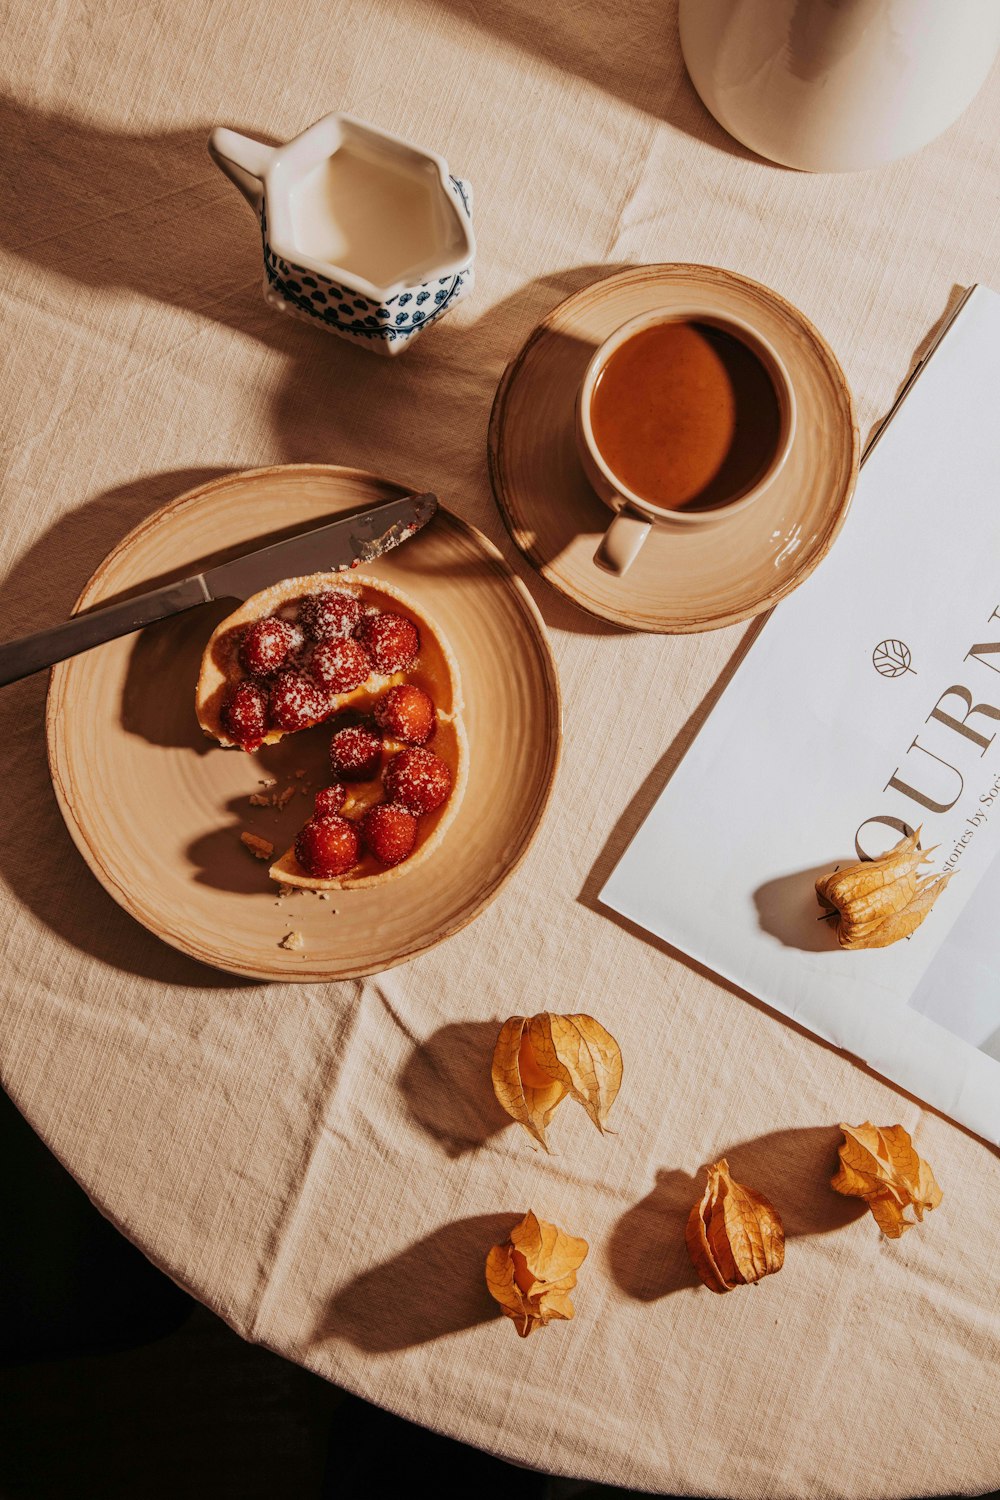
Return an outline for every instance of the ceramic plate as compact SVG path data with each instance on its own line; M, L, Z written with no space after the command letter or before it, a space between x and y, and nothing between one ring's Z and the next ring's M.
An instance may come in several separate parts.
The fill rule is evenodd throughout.
M536 328L503 375L494 404L489 433L489 462L494 493L512 539L547 581L589 613L627 627L660 633L697 631L735 623L763 612L801 583L828 551L847 513L857 476L859 445L853 403L843 372L825 341L797 309L760 284L717 268L694 265L659 265L629 269L587 287L564 301ZM743 318L762 333L783 359L798 401L796 433L784 470L753 505L703 530L653 529L634 565L620 578L595 566L593 555L612 514L587 484L576 452L573 405L587 365L596 347L627 320L649 311L690 305L693 299L706 310Z
M442 845L415 871L374 889L332 893L326 901L309 892L283 897L239 839L242 831L259 834L283 851L312 810L312 790L330 781L326 758L329 733L317 727L250 756L207 741L194 718L194 688L203 645L233 603L208 605L82 655L53 669L46 728L53 783L68 828L94 874L122 906L159 937L197 959L235 974L292 980L337 980L379 971L412 957L461 929L487 905L523 858L542 818L555 776L561 737L558 680L541 619L526 590L490 542L474 528L443 508L423 532L358 573L396 583L424 608L453 647L461 672L470 755L468 785L459 812ZM337 513L407 493L405 488L355 470L302 464L226 476L178 498L129 534L97 570L77 604L80 609L187 574ZM247 800L271 782L294 789L284 808L254 806ZM288 932L302 933L301 951L279 946Z

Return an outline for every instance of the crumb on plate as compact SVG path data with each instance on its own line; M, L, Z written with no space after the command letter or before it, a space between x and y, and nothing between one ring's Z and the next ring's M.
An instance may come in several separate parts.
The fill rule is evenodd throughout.
M273 843L257 835L245 831L240 834L241 843L257 858L263 860L272 858L274 848Z

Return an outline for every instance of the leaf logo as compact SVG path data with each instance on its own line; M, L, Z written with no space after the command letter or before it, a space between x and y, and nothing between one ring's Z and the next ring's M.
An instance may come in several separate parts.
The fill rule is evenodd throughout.
M880 642L873 651L872 661L876 671L881 675L888 678L897 678L909 672L916 675L911 665L911 651L903 641L896 639L887 639Z

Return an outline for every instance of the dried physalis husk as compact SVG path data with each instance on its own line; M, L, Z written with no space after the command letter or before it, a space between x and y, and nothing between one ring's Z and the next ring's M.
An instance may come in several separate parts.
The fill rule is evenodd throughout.
M759 1193L732 1180L727 1161L723 1159L707 1169L707 1184L702 1200L691 1209L685 1233L686 1244L693 1263L702 1281L715 1292L724 1293L780 1270L784 1259L784 1232L781 1219L773 1205Z
M569 1095L581 1103L599 1130L604 1132L609 1111L620 1088L623 1068L620 1048L614 1038L591 1016L543 1013L530 1018L517 1016L507 1019L499 1034L492 1062L492 1084L501 1106L548 1150L545 1131L558 1105Z
M920 875L919 868L932 852L919 849L920 828L878 858L840 868L817 881L815 889L820 905L838 916L836 925L840 946L849 949L884 947L911 935L922 922L951 877L951 872L938 876Z
M524 1337L554 1319L568 1320L574 1317L574 1307L568 1293L576 1286L576 1272L588 1254L587 1241L566 1234L554 1225L537 1219L531 1210L511 1232L508 1241L491 1249L487 1257L485 1271L488 1290L515 1324L519 1335Z
M876 1127L868 1121L856 1127L841 1125L845 1138L839 1149L840 1167L830 1184L838 1193L865 1199L882 1233L891 1238L899 1238L916 1221L905 1218L903 1210L912 1207L917 1220L940 1204L943 1196L930 1167L918 1154L907 1131L901 1126Z

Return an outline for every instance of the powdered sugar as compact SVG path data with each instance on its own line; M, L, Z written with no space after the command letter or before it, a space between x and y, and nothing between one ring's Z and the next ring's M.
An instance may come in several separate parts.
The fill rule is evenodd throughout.
M452 773L446 762L431 752L418 746L403 751L389 762L385 776L385 787L389 798L415 813L428 813L442 805L450 795L452 783Z
M352 638L325 641L315 647L308 665L309 673L328 691L339 693L347 692L363 684L371 674L372 664L370 657L361 644Z
M268 711L271 724L285 731L299 730L318 722L326 716L332 706L330 696L310 678L299 672L288 670L279 674L271 689L268 702Z

